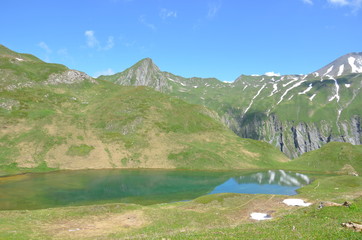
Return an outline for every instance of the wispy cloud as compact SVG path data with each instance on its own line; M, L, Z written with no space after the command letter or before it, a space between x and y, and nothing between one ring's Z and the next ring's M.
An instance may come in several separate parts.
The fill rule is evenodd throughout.
M344 6L349 4L350 3L346 0L328 0L329 3L340 6Z
M313 0L302 0L303 2L307 4L312 5L314 4Z
M139 22L145 26L149 28L154 31L157 29L155 25L151 23L150 23L146 20L146 16L145 15L141 15L139 18Z
M107 42L105 46L102 46L98 39L96 38L95 33L93 30L86 30L84 34L86 38L86 43L89 48L94 48L98 50L109 50L114 47L115 44L113 36L109 36Z
M61 60L68 63L69 64L74 64L75 62L73 58L69 53L67 48L61 48L57 50L56 53Z
M352 9L352 13L356 14L361 8L362 6L362 0L327 0L327 2L333 6L340 7L350 7Z
M53 52L51 48L43 41L39 43L36 45L45 51L45 52L43 60L47 62L50 62L50 56L52 53Z
M93 77L96 78L102 75L112 75L116 73L110 68L108 68L108 69L96 72L97 73L94 73Z
M165 20L166 19L171 17L176 18L177 18L177 12L175 11L169 10L165 8L162 8L160 11L159 16L163 19Z
M216 1L218 2L213 2L209 3L207 17L208 18L210 19L215 17L219 11L221 7L221 5L222 5L220 1Z
M58 50L57 53L59 55L64 56L68 56L69 55L68 52L67 48L62 48Z
M203 15L199 18L197 20L193 27L194 30L198 29L203 25L209 21L216 17L222 6L222 4L221 0L217 1L214 1L209 3L207 7L207 11L206 15Z
M99 42L95 36L95 32L92 30L87 30L86 32L85 30L86 42L88 47L92 48L99 47Z
M48 54L52 53L52 51L46 43L42 41L43 42L38 43L38 46L44 50L46 50L44 51Z
M103 47L104 50L108 50L114 47L115 43L114 42L114 38L113 36L109 36L107 41L107 45L106 43L105 47Z
M337 8L341 7L345 7L351 9L352 14L355 15L362 7L362 0L325 0L329 6L335 7ZM304 4L314 5L314 0L302 0Z

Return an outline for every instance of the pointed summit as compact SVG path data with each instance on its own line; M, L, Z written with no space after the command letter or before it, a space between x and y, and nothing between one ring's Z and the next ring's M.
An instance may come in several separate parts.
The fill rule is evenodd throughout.
M324 67L318 70L313 73L314 75L324 77L322 76L327 76L338 77L343 75L347 75L353 73L362 73L362 52L353 52L355 53L350 53L342 56L337 59Z
M122 72L109 76L100 76L99 79L105 80L113 82L117 84L131 86L148 86L153 88L159 91L165 90L165 88L168 88L168 82L164 74L160 70L157 65L156 66L151 58L144 58L135 64L131 67Z
M145 58L141 60L131 67L132 68L140 68L149 70L155 72L161 72L157 65L155 64L151 58Z

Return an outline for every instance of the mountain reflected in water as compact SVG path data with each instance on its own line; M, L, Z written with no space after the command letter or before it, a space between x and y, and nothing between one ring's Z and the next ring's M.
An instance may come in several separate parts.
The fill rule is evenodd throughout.
M237 193L260 194L272 194L291 195L295 195L297 189L307 184L311 183L311 178L304 174L281 170L269 170L269 171L253 173L243 174L239 176L231 178L222 184L216 187L210 194L220 193L227 192Z
M244 175L237 177L233 178L240 184L250 183L269 184L275 184L283 186L292 186L301 187L305 185L307 185L311 183L311 179L306 175L305 174L297 173L289 171L287 172L283 170L270 170L266 172L261 172L250 174Z
M203 195L217 193L242 193L279 194L292 195L296 194L296 189L311 182L310 177L304 174L280 170L273 170L261 172L214 172L192 171L160 170L89 170L87 171L65 171L37 174L29 174L0 178L0 209L6 210L17 209L37 209L54 207L111 203L133 203L146 205L151 204L191 200Z

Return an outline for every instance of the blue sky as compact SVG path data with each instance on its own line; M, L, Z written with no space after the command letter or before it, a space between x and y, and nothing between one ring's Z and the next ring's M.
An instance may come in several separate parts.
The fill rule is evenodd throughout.
M0 35L0 43L15 51L34 54L45 61L63 64L71 68L83 71L92 76L115 73L124 70L143 58L150 57L162 70L186 77L215 77L223 81L234 81L240 74L262 74L266 72L274 72L284 74L302 74L314 71L340 56L350 52L362 52L362 0L193 0L72 0L2 0L0 20L1 24Z

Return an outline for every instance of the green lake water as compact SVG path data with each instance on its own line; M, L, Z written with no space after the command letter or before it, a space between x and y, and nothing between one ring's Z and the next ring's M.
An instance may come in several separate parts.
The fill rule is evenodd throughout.
M61 171L48 173L28 174L0 178L0 210L25 209L36 209L65 206L72 206L107 203L134 203L146 205L151 204L191 200L203 195L227 192L257 194L272 194L295 195L297 189L311 182L310 177L304 174L280 170L273 170L261 172L212 172L190 171L160 170L84 170L80 171Z

